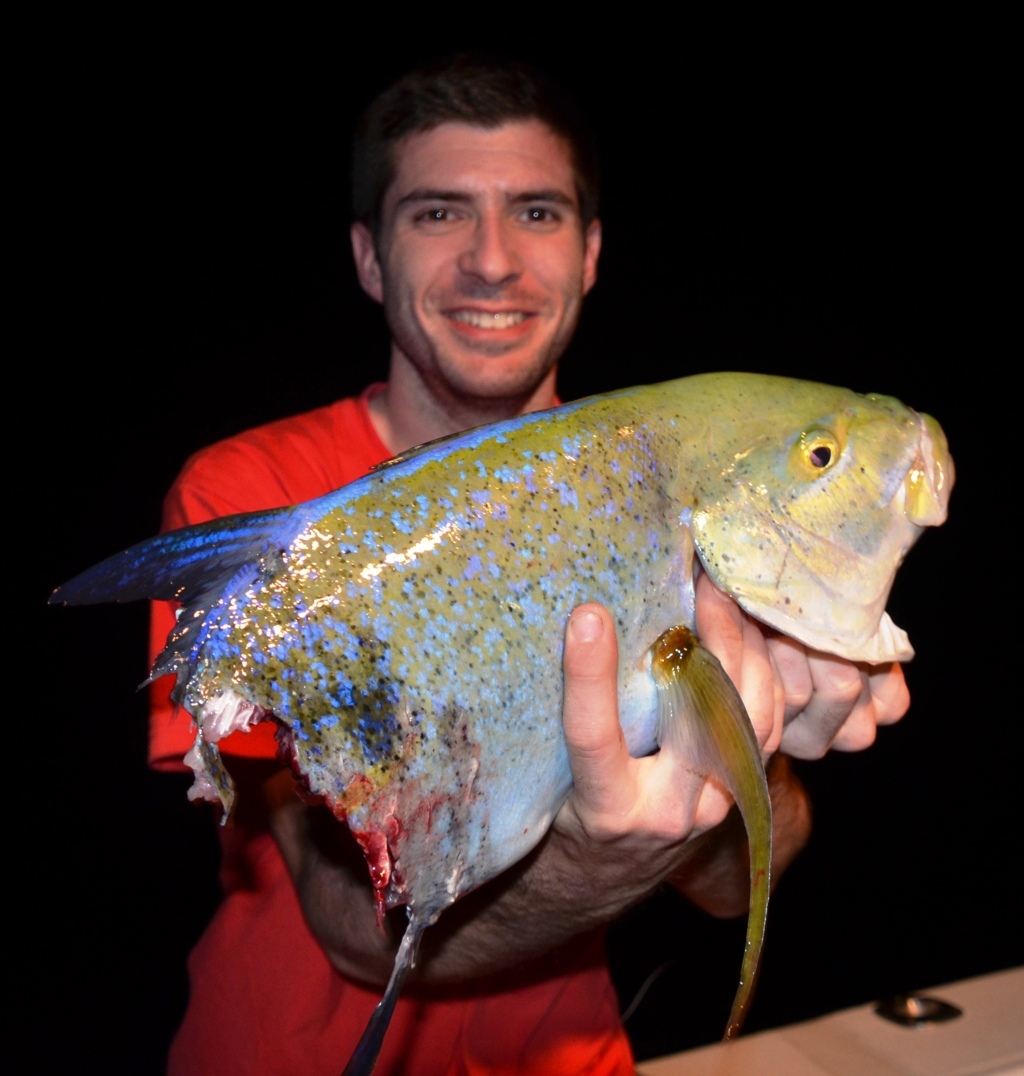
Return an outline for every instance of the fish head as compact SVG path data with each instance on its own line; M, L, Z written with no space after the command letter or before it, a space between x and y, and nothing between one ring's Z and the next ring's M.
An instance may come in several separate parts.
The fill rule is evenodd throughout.
M873 663L908 660L914 655L907 636L890 619L884 608L898 567L925 527L943 523L955 474L944 434L933 417L916 413L891 397L857 394L823 385L770 378L745 383L732 406L709 418L703 433L710 464L688 517L699 561L717 584L755 618L813 648L852 660Z

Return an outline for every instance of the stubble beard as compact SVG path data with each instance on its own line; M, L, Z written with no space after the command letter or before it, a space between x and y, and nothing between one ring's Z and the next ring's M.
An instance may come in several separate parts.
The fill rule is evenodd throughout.
M569 343L577 321L575 316L568 327L546 343L541 353L532 355L529 359L515 357L518 344L479 342L461 353L419 330L409 335L406 324L391 324L392 346L415 373L429 396L448 413L465 415L467 424L476 425L519 415L557 364ZM483 369L476 371L467 366L467 354L475 358ZM502 374L498 368L506 356L511 356L508 367Z

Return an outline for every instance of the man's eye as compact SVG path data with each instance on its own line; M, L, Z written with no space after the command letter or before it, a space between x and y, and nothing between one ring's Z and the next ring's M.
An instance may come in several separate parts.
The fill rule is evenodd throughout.
M558 217L550 208L531 206L526 209L523 215L525 220L532 223L547 223L556 221Z
M448 207L431 207L416 214L414 219L416 223L424 223L430 225L435 224L452 223L456 218L456 214Z

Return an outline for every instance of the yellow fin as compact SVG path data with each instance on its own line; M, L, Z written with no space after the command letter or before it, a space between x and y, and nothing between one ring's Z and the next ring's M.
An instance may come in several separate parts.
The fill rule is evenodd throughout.
M720 781L735 798L747 833L750 852L750 900L745 948L738 986L724 1037L729 1039L737 1035L752 997L760 961L769 899L772 829L771 806L760 748L741 698L716 658L704 648L690 630L680 625L663 633L652 648L652 673L658 688L659 708L657 738L660 747L689 760L695 769Z

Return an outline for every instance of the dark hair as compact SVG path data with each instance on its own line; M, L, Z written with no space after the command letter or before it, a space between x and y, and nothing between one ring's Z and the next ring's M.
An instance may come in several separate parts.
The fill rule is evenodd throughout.
M538 119L566 141L570 151L582 224L585 228L598 214L599 178L596 149L592 133L581 112L559 87L535 70L522 63L493 62L477 57L461 55L410 71L375 98L365 112L356 133L353 150L353 216L378 234L382 201L395 175L394 147L405 135L432 129L446 122L462 122L493 129L510 121Z

